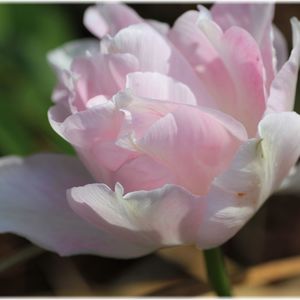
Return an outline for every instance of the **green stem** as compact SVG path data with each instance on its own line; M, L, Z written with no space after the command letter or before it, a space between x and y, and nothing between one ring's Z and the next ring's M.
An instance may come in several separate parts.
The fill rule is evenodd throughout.
M203 251L206 265L207 276L212 287L218 296L227 297L232 296L231 291L229 278L226 271L222 254L220 248L213 248Z

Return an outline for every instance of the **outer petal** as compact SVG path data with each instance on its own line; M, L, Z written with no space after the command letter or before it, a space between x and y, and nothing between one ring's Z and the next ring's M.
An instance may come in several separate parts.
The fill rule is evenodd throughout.
M92 181L91 179L77 159L61 155L42 154L23 159L16 157L9 157L0 159L0 232L11 232L25 237L44 248L57 252L62 255L81 254L97 254L127 257L145 254L145 247L125 240L120 236L117 240L111 235L96 228L80 218L71 210L66 199L66 190L74 185L82 185Z
M96 179L100 182L105 182L110 185L115 183L111 182L112 178L110 173L118 168L131 156L131 152L116 145L115 142L118 136L122 124L126 118L125 113L117 109L112 101L105 100L97 105L86 110L68 116L63 110L62 106L57 104L49 110L48 115L49 121L52 127L57 133L74 146L86 166ZM101 102L102 98L98 101Z
M272 28L272 22L274 15L274 3L270 3L261 4L255 3L249 4L227 4L219 3L213 6L211 13L214 20L224 30L226 30L232 26L238 26L243 28L249 32L255 39L259 46L266 71L266 86L268 91L276 71L276 59L273 48L271 32Z
M77 57L89 55L99 52L100 44L96 39L84 39L80 40L69 42L58 48L51 51L47 54L47 58L50 64L54 67L59 70L70 70L71 64L74 58Z
M59 104L49 109L48 115L49 121L52 127L57 133L74 146L81 147L85 147L94 142L100 140L106 141L107 140L112 140L116 138L119 132L121 124L124 118L124 114L116 109L114 103L105 99L102 103L85 111L76 113L67 117Z
M130 25L143 22L143 19L132 9L126 5L121 3L111 3L107 4L103 3L93 6L89 7L85 12L84 17L84 24L89 31L99 38L103 37L107 34L114 35L120 30Z
M208 248L216 246L223 243L231 237L238 231L273 192L278 189L282 182L296 162L300 154L300 116L292 111L287 113L271 114L265 117L259 124L259 135L261 139L251 140L243 145L238 153L229 170L224 173L215 179L212 189L208 196L210 199L204 215L203 225L198 234L198 246Z
M67 101L71 93L72 89L72 82L71 77L69 73L72 61L76 57L91 55L93 53L99 52L100 45L98 41L93 39L83 39L81 40L73 41L66 44L59 48L55 49L51 51L47 54L47 58L50 64L54 69L58 78L59 82L56 87L52 95L53 102Z
M297 82L300 59L300 25L299 21L294 17L291 22L292 23L293 37L293 49L290 56L288 60L282 67L276 76L271 86L270 95L268 101L268 112L275 112L288 111L293 110L294 105L296 88Z
M123 196L122 186L118 183L115 188L115 192L111 191L108 187L102 184L93 184L71 189L68 194L69 203L76 213L101 229L110 231L113 236L117 238L126 235L127 239L139 240L148 246L150 252L164 246L177 245L193 242L201 217L202 205L198 198L188 193L179 187L168 185L160 189L148 192L142 191L130 193Z

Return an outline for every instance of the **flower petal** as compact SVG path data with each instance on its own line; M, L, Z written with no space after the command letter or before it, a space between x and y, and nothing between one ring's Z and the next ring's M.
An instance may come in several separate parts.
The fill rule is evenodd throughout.
M293 110L294 105L296 88L300 61L300 22L295 18L291 19L293 34L293 49L288 60L282 67L276 76L271 86L270 94L267 105L268 105L268 112L274 112L289 111Z
M250 33L256 41L259 46L266 71L266 87L268 91L275 74L276 58L274 54L271 34L272 26L272 22L274 15L274 2L260 4L258 3L245 4L247 3L237 4L230 4L218 3L212 7L211 12L214 21L224 30L226 30L233 26L242 27Z
M123 236L130 240L138 239L151 251L161 247L182 244L191 244L195 243L201 248L209 248L217 246L225 242L235 234L249 219L280 183L295 163L300 154L300 116L295 113L269 114L260 124L260 138L250 140L243 144L232 163L229 169L215 179L212 186L207 195L203 196L196 196L175 185L166 185L158 190L133 192L123 196L123 187L117 184L114 192L102 184L94 184L71 189L68 194L69 202L74 211L100 229L109 231L113 237L117 238Z
M52 95L53 102L67 101L72 89L72 82L71 77L69 72L73 60L76 57L86 56L95 53L99 52L100 46L99 41L92 39L84 39L80 40L69 42L60 47L49 52L47 56L48 61L55 71L59 81Z
M257 125L265 109L264 70L259 50L256 41L244 30L235 26L223 33L216 23L209 19L206 13L201 12L189 11L181 16L176 22L169 35L171 40L176 46L188 59L200 79L214 100L211 101L213 107L231 115L244 124L250 136L254 136L256 133Z
M137 149L134 140L142 138L148 129L157 121L169 113L171 113L181 107L194 108L215 118L234 136L239 140L244 141L248 138L246 130L242 124L230 116L219 111L204 107L197 106L173 101L175 98L182 99L177 95L171 100L167 100L169 94L162 88L163 94L156 90L155 85L147 90L147 94L148 98L138 97L135 93L139 94L139 91L133 84L131 89L127 89L127 91L118 93L114 98L117 107L127 115L127 122L124 122L117 143L122 145L126 148L136 151ZM177 88L180 92L185 94L187 91L179 85ZM191 102L192 98L188 96L189 92L187 94L187 102ZM159 99L155 99L156 96Z
M185 243L193 243L201 217L201 203L198 198L178 187L170 185L160 189L148 192L142 191L130 193L123 196L122 186L117 184L114 192L106 186L102 184L91 184L81 187L73 188L69 190L68 197L70 205L76 213L98 227L99 229L108 231L116 238L126 237L128 241L137 240L147 246L150 252L164 246L179 245Z
M223 243L233 236L249 219L259 208L270 195L273 192L278 189L283 180L287 176L299 157L300 153L300 116L293 112L286 112L284 113L270 114L263 119L259 125L259 138L251 140L242 145L240 149L228 170L214 180L212 188L207 197L208 197L206 210L203 214L204 217L202 226L198 234L198 246L202 248L209 248L217 246Z
M49 121L52 127L57 133L74 146L79 147L85 147L96 141L101 140L105 141L108 140L113 140L118 135L121 124L124 118L124 114L121 112L116 110L113 102L106 100L101 104L93 107L85 111L83 111L67 116L67 118L60 105L56 105L49 109L48 114Z
M199 104L211 107L213 106L213 99L207 92L205 87L197 77L194 71L188 63L186 59L169 41L146 23L133 25L119 31L112 39L108 37L102 40L101 47L103 53L129 53L135 56L139 62L139 70L142 72L156 72L167 75L187 85L195 95Z
M172 102L179 103L183 103L193 105L197 105L197 101L188 86L169 77L168 76L153 72L145 72L143 73L139 72L128 74L126 82L126 86L135 96L140 97Z
M96 228L80 218L70 208L66 199L66 190L73 186L86 184L92 180L78 160L64 155L40 154L24 159L17 157L6 157L0 159L0 232L16 233L49 250L57 252L62 255L83 254L97 254L127 257L145 254L145 247L126 241L122 237L116 239L109 234Z
M74 60L71 68L71 72L74 79L74 99L72 99L72 105L79 111L86 109L87 102L92 98L99 95L102 95L109 99L120 90L124 88L127 74L138 70L138 62L134 56L129 54L95 54L88 57L81 57Z
M148 19L147 22L150 25L161 34L165 36L167 36L168 33L170 28L169 24L152 19Z
M141 71L148 71L159 72L164 74L168 72L169 66L168 61L171 55L171 48L161 35L150 26L146 24L135 24L137 25L132 25L119 31L113 38L105 38L101 44L102 50L111 53L129 53L137 57L139 62Z
M49 109L48 114L49 121L53 129L62 137L74 146L85 165L97 181L110 184L111 180L110 172L119 167L126 159L130 157L130 152L114 144L117 138L123 122L126 117L122 111L117 110L113 102L107 100L100 104L90 108L88 110L79 112L68 116L62 111L62 107L58 104Z
M110 35L114 35L120 30L130 25L143 22L143 19L139 17L137 13L125 4L119 3L102 3L97 5L93 6L87 8L84 15L84 24L89 31L99 38L101 38L108 34Z
M78 40L66 43L62 46L51 51L47 54L47 58L50 64L57 69L62 70L70 70L71 64L74 58L77 57L84 56L99 52L100 46L99 42L95 39L81 39L83 40Z
M196 194L203 194L207 193L211 182L214 177L227 167L239 145L240 141L230 134L222 123L214 116L202 111L197 108L185 106L179 106L176 110L167 114L152 125L141 139L136 141L137 148L146 153L167 167L176 175L177 179L175 183L183 186L187 189Z
M129 160L120 167L114 174L114 183L118 182L122 182L122 184L126 193L139 190L145 190L149 191L164 186L165 184L175 182L174 174L165 166L157 162L149 156L138 153L138 157Z
M272 26L273 32L273 41L276 57L277 63L276 68L278 72L282 67L284 63L288 60L288 47L287 42L284 36L280 30L274 25Z

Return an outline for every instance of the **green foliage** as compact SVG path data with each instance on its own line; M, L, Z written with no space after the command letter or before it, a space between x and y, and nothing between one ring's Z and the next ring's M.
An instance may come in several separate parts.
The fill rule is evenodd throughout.
M0 4L0 124L0 155L15 154L24 155L39 151L56 151L72 153L71 147L65 142L51 129L47 119L47 111L51 104L50 98L55 82L54 74L46 60L46 52L76 37L76 33L73 32L71 21L61 5L37 5L27 4L23 5L5 4Z

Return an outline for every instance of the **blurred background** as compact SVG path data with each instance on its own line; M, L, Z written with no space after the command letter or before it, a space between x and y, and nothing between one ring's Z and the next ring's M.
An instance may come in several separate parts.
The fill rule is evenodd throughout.
M212 295L206 279L201 252L191 247L181 247L166 249L139 259L121 260L83 255L64 258L52 253L37 248L24 239L10 234L0 235L0 296L167 296L181 296ZM16 154L21 155L28 155L35 152L60 152L72 154L73 150L50 128L47 118L47 111L51 104L51 93L55 83L54 75L46 60L46 52L68 41L91 36L82 23L82 15L88 4L7 4L1 3L0 9L0 156ZM253 296L300 296L300 196L291 192L273 196L239 234L223 246L230 275L236 295ZM177 17L188 9L196 9L196 4L146 4L130 4L142 17L156 19L172 24ZM291 50L291 32L289 20L292 16L300 17L300 4L276 4L275 24L282 30ZM299 92L297 92L296 111L300 110Z

